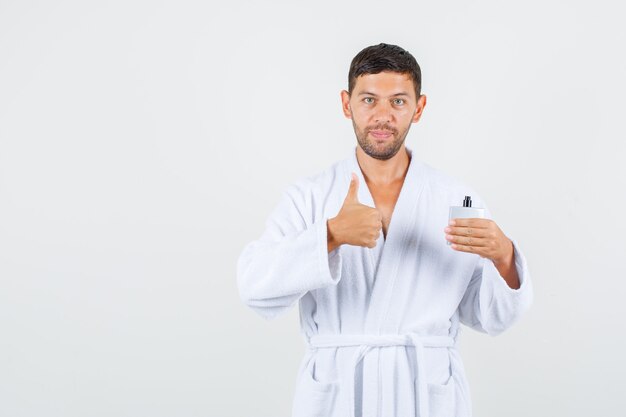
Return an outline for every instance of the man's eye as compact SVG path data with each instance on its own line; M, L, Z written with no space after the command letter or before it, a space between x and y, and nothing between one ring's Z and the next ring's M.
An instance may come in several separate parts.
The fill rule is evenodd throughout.
M395 104L400 105L404 104L404 100L402 99L395 99L394 102Z
M364 98L364 100L367 104L368 102L368 104L373 102L373 98L369 97L365 97L367 98ZM372 101L367 101L370 100Z

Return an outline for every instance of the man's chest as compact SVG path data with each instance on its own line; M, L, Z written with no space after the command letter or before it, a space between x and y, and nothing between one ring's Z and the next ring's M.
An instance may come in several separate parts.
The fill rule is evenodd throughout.
M391 217L402 187L402 181L399 181L389 186L378 186L368 185L369 188L376 207L381 212L382 218L383 235L386 237Z

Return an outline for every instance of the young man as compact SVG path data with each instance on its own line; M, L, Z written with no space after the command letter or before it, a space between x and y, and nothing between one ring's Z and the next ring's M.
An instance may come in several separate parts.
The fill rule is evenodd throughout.
M300 179L288 187L267 222L263 236L244 247L237 264L238 286L243 302L268 320L286 312L299 300L301 329L308 348L299 370L292 417L319 416L408 417L471 417L470 393L457 343L461 323L494 337L513 325L532 304L533 292L526 261L517 243L506 236L492 219L485 202L472 188L419 160L404 142L411 124L419 121L426 104L426 96L421 94L421 71L414 57L400 47L383 43L365 48L354 57L349 70L349 90L341 92L343 112L352 121L358 142L354 154L317 175ZM484 207L488 218L459 219L448 225L449 206L461 205L465 196L471 196L475 207Z

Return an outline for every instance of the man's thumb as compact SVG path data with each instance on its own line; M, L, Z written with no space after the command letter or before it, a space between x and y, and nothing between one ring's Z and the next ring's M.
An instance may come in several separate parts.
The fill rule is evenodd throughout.
M356 202L358 202L358 195L359 181L357 175L353 173L351 173L351 181L349 187L349 188L345 201Z

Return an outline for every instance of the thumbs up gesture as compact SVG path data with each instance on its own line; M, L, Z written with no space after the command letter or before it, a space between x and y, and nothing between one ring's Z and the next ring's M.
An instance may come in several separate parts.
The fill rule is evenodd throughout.
M361 204L358 200L359 179L353 172L349 188L342 207L336 217L329 219L327 223L328 231L328 250L329 252L341 244L347 244L371 248L375 247L382 228L382 214L377 209Z

